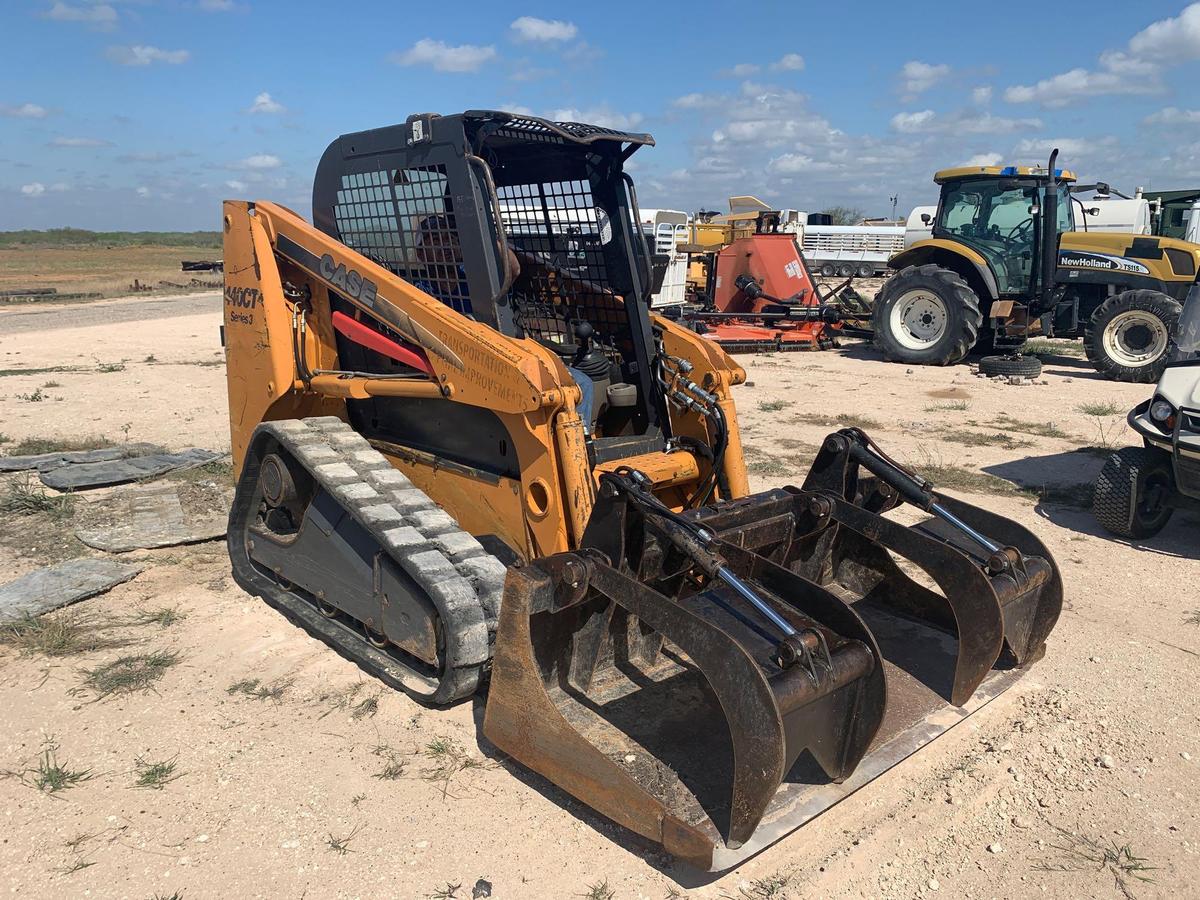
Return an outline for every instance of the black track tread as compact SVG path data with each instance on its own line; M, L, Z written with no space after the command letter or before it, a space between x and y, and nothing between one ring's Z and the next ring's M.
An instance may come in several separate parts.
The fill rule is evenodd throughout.
M1015 376L1029 378L1038 378L1042 372L1042 362L1035 357L1023 356L1012 357L1008 356L986 356L979 359L979 373L988 376Z
M961 361L976 344L983 321L978 297L964 279L956 272L931 263L918 266L908 266L888 279L876 299L873 310L872 323L875 345L888 361L925 365L950 365ZM891 302L913 287L912 281L919 278L925 280L932 279L940 284L940 292L954 320L953 308L960 310L958 331L937 357L922 357L923 351L913 351L903 347L881 326L886 323Z
M433 687L420 683L424 675L408 668L401 660L368 644L364 638L340 622L320 615L307 599L261 579L238 579L245 589L260 596L373 675L425 703L448 704L473 694L489 664L506 569L505 565L490 554L353 429L335 416L260 423L250 445L264 433L272 438L379 543L380 547L422 587L441 618L447 658L441 678ZM232 555L242 540L254 510L244 510L240 521L231 523L229 538ZM238 493L254 491L254 478L243 477L238 486Z
M1131 383L1157 383L1166 367L1167 352L1155 363L1138 368L1131 368L1122 365L1105 354L1103 347L1102 334L1108 321L1121 312L1132 309L1139 309L1155 313L1167 326L1169 333L1174 333L1176 324L1182 312L1182 304L1162 292L1150 289L1136 289L1115 294L1104 301L1094 312L1084 328L1084 346L1087 358L1098 372L1113 380Z
M1149 537L1158 532L1170 517L1166 516L1158 527L1150 529L1143 528L1136 520L1135 509L1138 482L1146 471L1164 466L1163 452L1143 447L1126 447L1115 452L1109 457L1096 481L1093 497L1093 512L1097 520L1106 530L1124 538L1140 538Z

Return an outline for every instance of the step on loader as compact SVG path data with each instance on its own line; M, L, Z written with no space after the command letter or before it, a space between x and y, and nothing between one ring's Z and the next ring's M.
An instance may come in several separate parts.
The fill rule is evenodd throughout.
M487 687L483 735L502 751L626 828L702 869L726 869L776 841L943 732L1006 688L1042 651L1061 607L1061 577L1046 547L1023 526L942 494L891 458L860 430L844 429L827 437L804 484L751 494L731 391L745 373L714 343L649 311L647 247L637 233L637 197L623 164L652 137L489 110L450 116L418 115L397 126L342 136L323 154L314 184L313 225L279 204L235 201L225 203L225 327L232 443L239 478L227 539L236 581L367 671L425 704L451 704ZM927 523L909 528L884 515L904 503L928 513Z

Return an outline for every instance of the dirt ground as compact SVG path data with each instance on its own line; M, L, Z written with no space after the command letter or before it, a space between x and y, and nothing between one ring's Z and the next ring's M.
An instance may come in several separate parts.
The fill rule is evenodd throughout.
M1049 545L1063 570L1067 601L1045 657L1012 689L928 748L733 872L711 877L680 866L480 744L481 700L434 712L380 686L232 583L223 544L216 542L125 555L148 565L136 579L54 617L78 628L86 640L62 656L0 646L0 801L6 820L0 843L0 890L28 897L469 897L481 878L498 898L553 898L1046 897L1195 897L1200 876L1200 725L1194 686L1200 673L1200 518L1179 513L1161 535L1138 546L1101 533L1085 504L1106 448L1135 443L1123 415L1149 388L1102 381L1064 343L1046 360L1044 384L1012 386L974 377L966 364L938 370L885 364L864 344L848 340L840 351L742 358L750 380L736 395L755 490L800 481L821 438L840 422L864 426L887 450L933 473L935 483L1030 527ZM140 298L39 311L0 310L0 450L26 438L87 438L227 449L224 377L218 340L220 298L214 294L152 303ZM44 563L55 532L41 514L0 519L0 582ZM131 654L153 669L149 691L109 692L106 665Z

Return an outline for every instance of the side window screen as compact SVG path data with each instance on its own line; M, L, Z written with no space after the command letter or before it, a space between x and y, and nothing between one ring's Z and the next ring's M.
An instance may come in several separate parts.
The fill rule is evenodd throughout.
M459 312L472 313L453 202L444 165L342 175L333 215L340 238L344 243L372 259Z

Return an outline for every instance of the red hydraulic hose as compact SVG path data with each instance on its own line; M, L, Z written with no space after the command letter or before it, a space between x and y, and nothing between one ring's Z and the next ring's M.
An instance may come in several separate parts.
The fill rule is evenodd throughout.
M413 368L432 376L433 370L423 353L411 350L405 347L359 321L343 313L336 311L332 313L332 324L336 331L355 343L379 353L395 361Z

